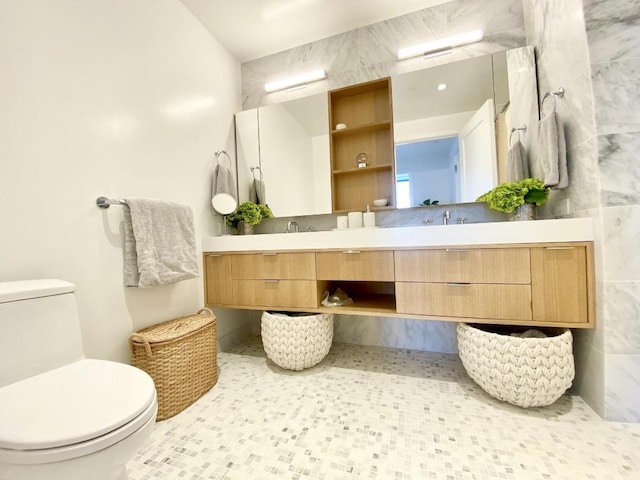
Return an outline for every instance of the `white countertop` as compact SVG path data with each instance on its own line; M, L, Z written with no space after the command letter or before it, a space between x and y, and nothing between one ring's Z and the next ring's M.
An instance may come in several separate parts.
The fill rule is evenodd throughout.
M466 224L397 227L391 228L365 228L329 231L246 235L229 235L203 238L203 252L237 251L310 250L350 248L380 248L465 245L570 242L593 240L593 224L591 218L578 218L525 221L514 221Z

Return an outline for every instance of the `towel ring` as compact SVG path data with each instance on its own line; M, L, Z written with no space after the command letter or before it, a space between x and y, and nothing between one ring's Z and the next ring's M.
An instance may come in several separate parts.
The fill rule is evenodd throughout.
M229 160L229 168L231 169L233 165L230 157L226 151L224 150L220 150L215 152L215 158L217 165L220 165L220 156L223 155Z
M521 127L515 128L515 127L511 129L509 139L509 146L511 146L512 138L513 134L517 132L518 134L518 139L520 135L521 130L524 134L525 132L526 134L527 128L526 124Z
M556 105L556 101L557 97L563 98L561 97L563 97L565 93L565 89L561 86L557 91L553 92L547 91L543 96L540 109L542 113L544 105L545 100L550 97L554 98L553 99L553 103L555 109Z

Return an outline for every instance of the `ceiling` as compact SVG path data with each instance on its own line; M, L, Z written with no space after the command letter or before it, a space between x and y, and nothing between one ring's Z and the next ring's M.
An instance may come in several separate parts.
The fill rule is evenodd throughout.
M241 63L367 25L446 2L449 0L180 0L204 25L221 44Z

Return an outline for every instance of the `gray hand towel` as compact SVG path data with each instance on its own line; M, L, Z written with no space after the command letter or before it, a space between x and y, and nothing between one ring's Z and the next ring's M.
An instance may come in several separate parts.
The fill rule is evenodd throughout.
M510 182L515 182L529 177L529 171L524 148L520 140L517 140L509 149L507 156L507 166L508 170L507 179Z
M236 196L235 180L232 171L224 165L216 165L213 172L212 183L212 189L211 194L212 198L217 194L226 194L231 195L235 200Z
M266 189L264 181L260 179L254 178L251 184L250 191L250 200L257 204L266 205Z
M558 120L554 106L550 112L541 119L538 125L538 153L543 173L543 180L545 184L553 189L562 189L568 187L568 175L566 159L566 146L563 128Z
M146 287L173 283L197 277L198 271L193 214L190 207L156 200L136 198L128 198L124 210L124 276L125 286Z

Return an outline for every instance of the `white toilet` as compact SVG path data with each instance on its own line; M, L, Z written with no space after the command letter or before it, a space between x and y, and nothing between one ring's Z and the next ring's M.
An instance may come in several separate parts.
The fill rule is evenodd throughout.
M125 480L127 476L125 465L141 447L150 434L155 422L157 407L156 391L152 379L144 372L132 366L108 361L86 359L83 352L78 314L74 294L75 285L59 280L0 282L0 480Z

